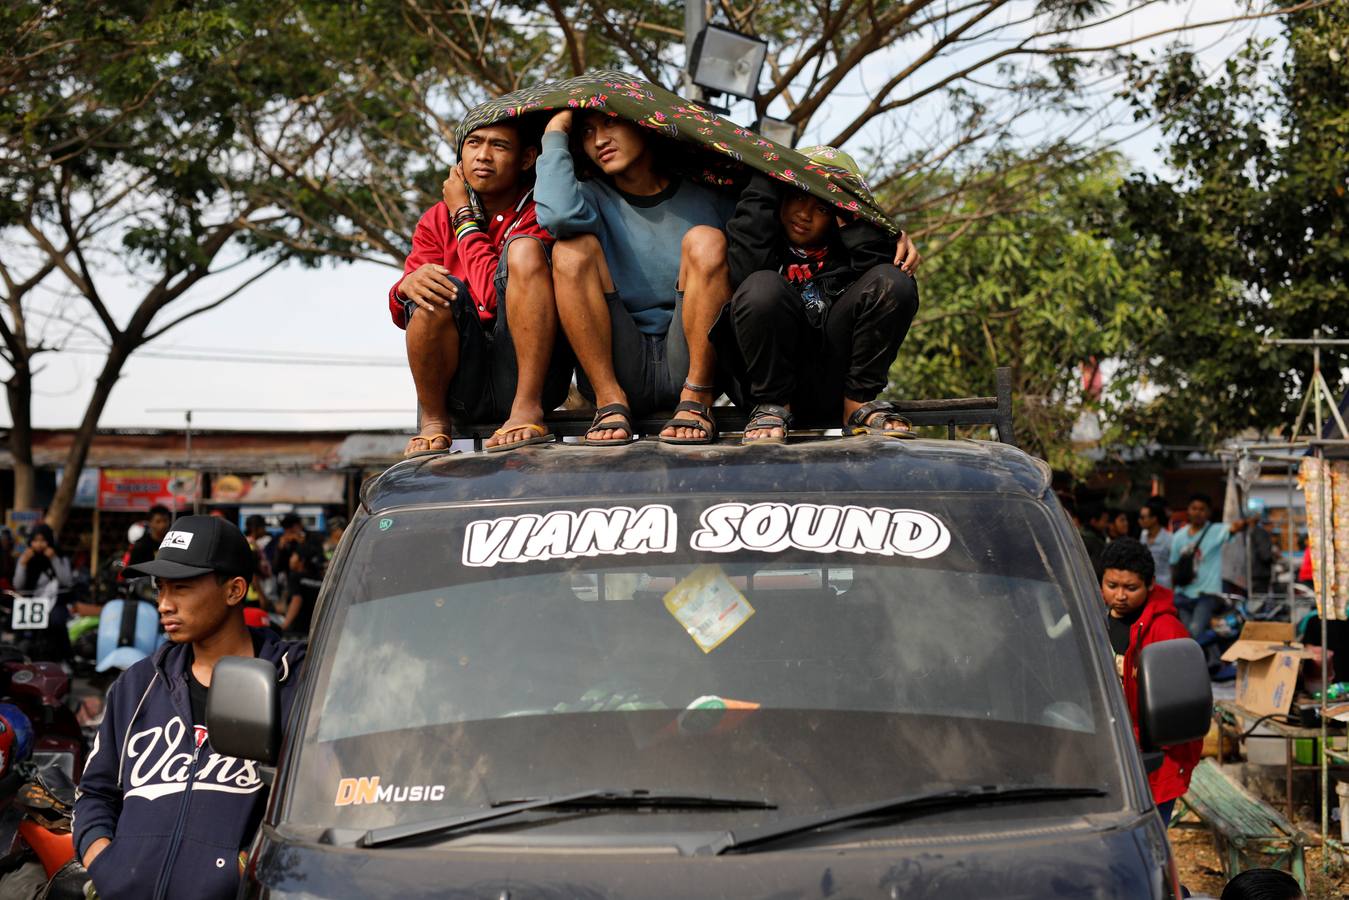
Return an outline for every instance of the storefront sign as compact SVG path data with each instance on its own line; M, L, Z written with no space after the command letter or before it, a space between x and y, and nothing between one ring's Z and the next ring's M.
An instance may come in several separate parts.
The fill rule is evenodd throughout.
M198 473L190 470L144 469L102 469L100 473L98 489L98 508L107 511L144 511L157 504L180 510L190 507L198 491Z
M226 474L213 476L210 500L214 503L323 503L337 504L345 502L345 476L340 473L312 472L294 472L257 475Z

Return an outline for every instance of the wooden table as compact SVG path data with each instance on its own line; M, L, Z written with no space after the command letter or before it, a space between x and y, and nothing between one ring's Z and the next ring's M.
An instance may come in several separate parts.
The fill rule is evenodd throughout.
M1294 822L1293 783L1293 772L1297 770L1320 770L1320 764L1295 764L1293 741L1304 738L1320 741L1321 729L1295 726L1269 719L1260 724L1285 742L1285 817ZM1219 730L1218 760L1220 764L1226 761L1224 736L1230 733L1236 738L1251 725L1240 725L1243 720L1251 724L1261 717L1244 709L1232 701L1216 701L1213 714ZM1331 765L1349 765L1349 755L1341 755L1342 752L1326 751L1326 756Z

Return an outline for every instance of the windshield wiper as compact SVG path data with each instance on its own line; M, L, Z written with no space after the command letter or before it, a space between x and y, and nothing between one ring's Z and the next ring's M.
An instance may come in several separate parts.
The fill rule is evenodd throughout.
M1106 796L1108 792L1097 786L984 785L908 795L795 817L759 828L741 832L728 831L717 841L698 850L699 855L717 855L731 850L742 851L758 848L773 842L836 825L872 819L885 819L917 810L996 802L1030 801L1059 798Z
M450 834L521 813L536 810L561 809L646 808L673 809L777 809L776 805L764 800L656 792L639 789L618 790L596 789L565 795L498 801L491 808L468 814L416 823L389 826L368 830L355 844L360 847L375 847L421 837Z

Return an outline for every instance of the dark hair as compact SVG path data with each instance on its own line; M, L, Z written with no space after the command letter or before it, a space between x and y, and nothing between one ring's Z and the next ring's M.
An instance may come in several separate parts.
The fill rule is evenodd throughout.
M1290 874L1271 868L1255 868L1241 873L1228 882L1221 895L1221 900L1300 900L1306 896L1296 880Z
M618 119L632 126L651 154L652 170L665 177L672 178L688 175L680 164L684 157L702 158L697 149L667 137L626 117L613 115L604 109L577 109L574 116L574 124L569 137L569 148L577 178L583 180L606 177L585 151L581 119L588 114L595 114Z
M294 513L289 513L281 518L280 525L283 530L289 529L296 525L302 525L303 521L300 516Z
M1192 503L1198 501L1203 503L1208 507L1211 512L1214 508L1214 502L1210 495L1200 492L1189 495L1187 503Z
M326 528L330 532L336 529L345 529L349 523L345 516L337 515L328 519Z
M1114 569L1132 572L1140 576L1149 588L1155 579L1155 563L1149 549L1133 537L1121 537L1107 544L1101 556L1099 565L1101 570Z
M1161 497L1150 497L1143 505L1152 513L1153 517L1165 524L1168 520L1168 511L1165 499Z
M1080 504L1078 508L1079 520L1085 523L1089 523L1103 515L1106 511L1104 505L1098 501L1087 501Z
M148 509L147 517L152 518L157 515L162 515L172 520L173 514L169 508L161 504L157 504Z
M1063 508L1070 516L1075 518L1078 514L1076 501L1071 494L1065 493L1058 493L1057 496Z

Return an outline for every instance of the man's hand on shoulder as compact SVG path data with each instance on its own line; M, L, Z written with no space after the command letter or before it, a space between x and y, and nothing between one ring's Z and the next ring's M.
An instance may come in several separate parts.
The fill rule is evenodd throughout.
M91 866L96 858L110 845L111 841L107 838L99 838L92 843L89 847L82 862L86 870Z
M906 231L901 231L896 247L896 253L893 264L910 275L914 275L922 260L921 255Z
M440 308L448 309L457 296L457 288L450 278L449 270L438 264L426 263L404 277L398 288L398 294L405 299L413 302L422 309L433 312Z
M573 110L564 110L555 114L550 120L544 132L557 132L569 134L573 123Z

